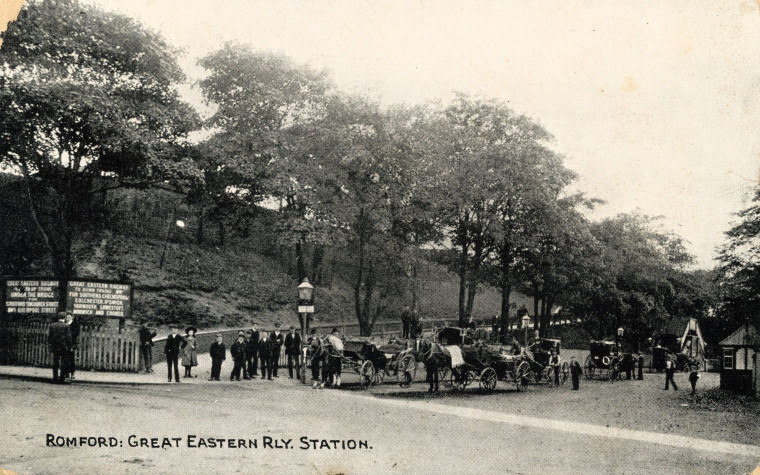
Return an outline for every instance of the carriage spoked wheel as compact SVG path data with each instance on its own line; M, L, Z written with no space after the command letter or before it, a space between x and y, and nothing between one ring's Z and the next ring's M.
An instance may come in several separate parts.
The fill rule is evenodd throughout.
M375 380L375 370L374 366L371 361L367 360L362 363L359 371L360 379L360 385L362 389L368 389Z
M400 387L404 388L408 388L414 380L416 376L417 362L413 355L409 354L404 356L399 360L398 365L397 377Z
M494 390L496 386L497 382L497 374L493 367L488 366L481 373L479 379L479 386L482 392L490 392Z
M517 390L521 392L527 390L527 384L529 380L531 370L528 362L523 360L518 366L515 371L515 382Z
M564 385L568 378L569 374L569 364L566 362L564 362L561 367L559 379L560 385Z
M585 362L585 373L586 379L590 379L594 376L595 367L592 356L588 355Z

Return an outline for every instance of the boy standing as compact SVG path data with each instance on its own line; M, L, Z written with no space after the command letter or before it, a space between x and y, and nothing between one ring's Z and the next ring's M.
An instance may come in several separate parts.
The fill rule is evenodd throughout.
M245 365L246 357L245 348L244 335L242 332L238 334L237 341L232 345L230 350L234 365L233 369L231 373L230 380L235 380L240 381L241 379L240 375Z
M208 381L220 381L220 375L222 362L226 359L226 349L223 340L222 334L216 334L216 341L211 344L209 351L212 361L211 376Z
M572 390L579 390L579 383L580 375L584 372L580 364L575 358L575 356L570 356L570 370L572 381L572 386L573 384Z

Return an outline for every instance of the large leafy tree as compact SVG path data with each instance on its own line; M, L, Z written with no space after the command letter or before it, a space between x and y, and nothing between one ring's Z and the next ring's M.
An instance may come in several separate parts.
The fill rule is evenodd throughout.
M32 0L25 5L17 19L7 26L0 53L0 165L24 177L30 213L50 254L54 273L63 280L72 275L75 261L72 244L77 224L86 220L93 195L116 187L146 187L152 184L198 179L197 170L181 151L182 139L197 125L195 112L179 99L174 85L185 79L175 60L175 53L160 36L147 30L133 20L69 0Z
M209 178L203 188L196 191L196 202L200 205L202 218L207 212L216 217L221 235L225 216L251 213L256 204L269 197L282 200L279 228L280 244L293 245L296 249L299 280L306 275L303 247L308 240L318 240L316 231L308 233L311 223L306 220L308 212L306 179L316 168L309 132L304 126L322 116L325 98L330 85L326 74L295 63L284 56L256 51L247 46L229 43L199 61L210 74L200 82L205 99L217 109L205 124L215 133L207 141L202 159L204 173Z
M726 232L726 242L720 247L718 274L720 286L720 301L717 313L720 321L714 324L717 333L724 336L746 320L755 325L760 325L760 189L756 189L750 206L736 214L739 222Z
M657 228L654 219L637 214L624 214L589 225L595 242L585 279L579 284L573 300L567 304L578 315L583 315L585 325L589 332L597 337L613 335L617 327L622 326L626 331L626 337L633 341L640 341L661 330L672 318L698 316L707 309L706 296L699 297L699 286L691 286L695 295L689 297L690 303L683 298L689 282L686 266L690 264L692 258L685 250L685 246L681 238Z

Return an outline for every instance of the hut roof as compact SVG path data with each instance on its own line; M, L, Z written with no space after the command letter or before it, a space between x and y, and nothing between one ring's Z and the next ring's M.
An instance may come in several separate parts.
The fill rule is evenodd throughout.
M760 346L760 332L758 332L757 328L752 325L743 325L719 343L719 346Z

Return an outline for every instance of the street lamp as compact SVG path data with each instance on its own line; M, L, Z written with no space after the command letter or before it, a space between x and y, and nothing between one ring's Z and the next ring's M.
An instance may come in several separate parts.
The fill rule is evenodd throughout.
M314 312L314 287L310 283L308 277L305 277L301 283L297 288L299 300L298 311L299 320L301 328L301 338L302 344L305 344L308 332L309 322L309 314ZM301 374L303 384L306 382L305 369L306 371L305 360Z
M617 344L619 348L620 346L620 342L622 338L624 333L624 329L623 327L619 327L617 330Z
M169 239L173 228L171 222L167 228L167 231L163 248L159 266L159 269L162 269L164 262L167 248ZM185 227L185 222L182 220L177 220L173 223L176 227L181 229Z
M529 346L528 345L528 327L530 323L530 319L529 315L525 314L521 319L523 328L524 328L525 334L525 347Z

